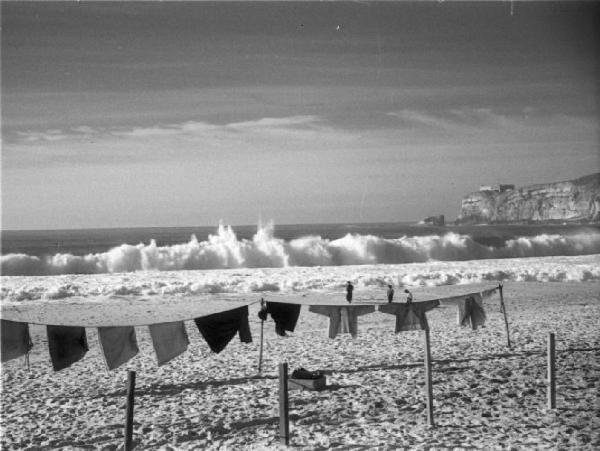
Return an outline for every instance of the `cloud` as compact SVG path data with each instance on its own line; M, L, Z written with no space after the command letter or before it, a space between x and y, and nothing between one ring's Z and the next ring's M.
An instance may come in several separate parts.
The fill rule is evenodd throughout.
M177 124L170 124L141 127L93 127L85 125L73 127L65 130L55 129L40 131L17 131L15 142L25 143L86 138L90 137L99 138L119 137L124 138L138 138L183 135L198 135L217 132L224 133L241 130L248 131L256 130L265 131L271 130L284 131L291 129L318 127L321 120L317 115L300 115L288 117L268 117L247 121L229 123L221 125L198 121L188 121Z
M307 127L310 126L318 126L320 118L314 115L298 115L300 116L295 116L280 118L262 118L257 120L232 123L228 125L228 127L240 129L259 128L263 129L268 128L275 128L279 129L283 128L303 126Z
M263 152L306 148L310 144L315 144L315 135L319 135L319 140L327 144L333 141L345 142L318 115L299 115L286 117L266 117L254 120L217 124L199 121L189 121L140 127L95 127L84 125L69 128L40 131L18 131L5 145L3 161L5 167L41 167L46 165L83 164L93 164L144 163L163 159L170 160L180 158L195 159L215 153L249 151Z
M17 135L21 141L26 142L45 142L59 141L67 139L71 136L65 133L58 129L52 129L44 131L36 132L17 132Z
M455 124L441 117L435 115L412 110L402 110L400 111L394 111L386 113L389 116L397 118L407 128L416 125L428 128L445 129L443 130L453 129Z
M506 142L518 140L523 141L531 140L536 141L554 139L562 141L566 130L570 136L575 132L584 134L582 136L593 136L596 128L595 118L583 116L571 116L563 114L549 114L531 107L525 107L519 110L507 111L497 111L490 108L450 108L434 112L418 110L404 110L387 112L386 116L396 118L400 127L418 134L449 134L459 137L480 137L484 142L490 138L501 139Z
M450 131L464 130L470 128L479 128L483 126L489 128L501 128L511 126L522 123L517 117L522 115L518 113L505 114L496 112L489 108L449 108L451 109L440 110L434 113L426 111L409 110L393 111L387 113L387 115L398 119L400 123L408 127L413 126L421 126L425 128L435 128ZM535 110L527 109L530 114L534 114Z
M302 152L309 158L320 158L326 153L364 155L365 159L374 158L374 151L387 148L385 158L395 158L394 153L408 149L442 147L453 149L466 145L480 146L482 152L495 146L513 147L511 151L518 158L519 152L525 152L529 144L547 143L556 149L563 143L586 143L590 148L598 142L597 127L594 118L547 114L532 108L509 111L467 107L435 110L405 109L379 114L385 120L380 127L363 125L354 129L334 125L324 117L313 115L301 115L263 118L219 124L200 121L193 121L137 127L112 126L104 127L81 125L65 129L17 132L15 139L6 142L3 151L4 168L86 164L101 165L144 164L154 161L211 161L215 159L236 158L242 154L269 155L280 160L285 152Z

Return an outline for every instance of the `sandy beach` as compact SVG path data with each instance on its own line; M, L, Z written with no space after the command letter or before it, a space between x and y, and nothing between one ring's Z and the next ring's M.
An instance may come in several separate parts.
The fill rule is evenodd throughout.
M327 372L327 388L322 391L290 391L290 446L299 449L597 449L600 445L600 283L508 283L504 289L513 347L508 350L498 294L485 301L488 318L487 327L476 331L456 326L455 307L440 307L428 314L432 344L435 428L428 427L425 404L422 331L394 333L394 317L379 312L359 318L359 337L339 336L332 340L327 337L328 319L303 309L295 332L284 338L276 336L271 319L265 326L263 375L257 375L260 323L256 315L258 305L251 306L250 320L254 343L242 345L236 337L221 354L213 355L192 322L185 323L191 343L187 352L162 367L157 367L147 327L136 328L141 353L126 365L108 373L105 368L95 329L87 329L90 350L83 360L62 371L51 371L44 326L31 326L33 345L29 372L21 358L2 365L2 449L70 448L75 449L117 449L123 446L127 369L137 371L134 437L138 449L279 449L277 363L287 361L291 370L300 367ZM546 409L546 342L549 331L557 335L557 410ZM413 290L417 299L476 290L491 284ZM106 315L118 315L118 309L108 305ZM186 302L164 308L185 309Z
M0 187L0 451L29 450L198 450L536 450L600 451L600 123L597 31L600 2L586 1L143 1L4 1L0 9L1 142ZM327 382L318 390L300 390L290 382L289 409L280 409L281 367L286 362L289 376L297 369L323 372ZM289 437L280 437L280 410L289 411ZM549 355L555 355L556 378L548 376ZM556 388L555 405L548 402L549 387ZM397 305L386 304L392 286ZM555 337L555 353L548 351L549 337Z

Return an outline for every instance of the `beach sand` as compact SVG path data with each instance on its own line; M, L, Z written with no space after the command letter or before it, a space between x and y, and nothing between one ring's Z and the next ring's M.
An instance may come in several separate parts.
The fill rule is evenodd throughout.
M505 284L504 293L513 348L507 348L505 328L497 294L484 301L489 319L485 328L474 331L456 326L456 307L441 307L428 314L431 333L435 429L428 427L424 384L423 331L394 333L394 316L378 313L359 317L359 334L356 340L345 334L331 340L327 338L328 318L302 310L296 331L285 338L276 336L271 319L265 325L263 375L257 374L260 325L255 304L249 309L254 343L242 345L236 337L220 355L212 354L191 320L185 323L191 343L186 353L158 368L146 326L136 328L141 353L124 366L110 372L106 371L95 329L87 329L90 350L83 360L60 372L51 371L44 326L30 326L34 343L28 370L21 358L2 364L1 449L122 449L127 369L137 371L134 430L134 441L139 449L283 449L278 436L278 362L287 361L291 370L300 367L327 372L327 388L322 391L290 391L290 446L299 449L465 449L600 449L600 283L520 283ZM546 409L546 342L549 331L556 333L557 361L557 410ZM490 287L494 283L414 290L415 300L468 292ZM165 304L164 310L185 312L187 302ZM119 309L109 303L106 308L107 317L119 315Z

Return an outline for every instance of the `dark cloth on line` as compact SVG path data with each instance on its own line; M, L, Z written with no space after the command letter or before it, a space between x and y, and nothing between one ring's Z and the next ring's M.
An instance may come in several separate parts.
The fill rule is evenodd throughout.
M89 349L85 329L84 327L62 326L47 325L47 334L49 350L50 355L54 371L58 371L68 367L74 363L82 359Z
M107 368L110 370L117 368L138 354L139 351L136 338L135 330L133 326L126 326L122 327L98 327L99 342L102 350Z
M26 323L16 322L2 319L0 322L1 332L1 356L0 360L3 362L20 357L20 356L27 355L32 348L33 344L30 337L28 324Z
M268 317L268 313L266 305L262 305L261 308L258 313L258 317L263 321L266 321Z
M283 303L271 302L267 302L267 312L270 314L276 325L276 333L281 336L285 336L287 331L293 332L295 328L300 313L301 305L297 304Z
M396 315L396 319L395 332L417 330L428 330L428 324L426 314L426 312L440 305L438 300L431 300L433 301L416 302L412 302L408 304L388 304L379 306L379 311L384 313Z
M340 333L350 333L354 339L357 335L357 320L358 316L366 315L375 311L375 307L372 305L335 306L319 305L311 305L308 311L315 313L328 316L330 320L329 331L329 338L333 339Z
M458 322L460 326L469 326L474 330L485 325L486 318L486 314L483 308L482 299L480 294L476 293L467 297L464 299L458 302Z
M441 304L457 306L457 322L459 326L469 326L474 330L478 327L482 327L485 325L486 315L483 305L483 297L489 297L495 292L497 288L486 290L480 293L471 293L463 295L439 299Z
M394 292L393 288L388 288L387 293L387 298L389 303L393 302Z
M149 325L149 329L159 366L164 364L186 351L189 341L183 321L173 322Z
M212 351L219 354L229 343L237 333L239 333L240 341L246 343L252 342L248 319L248 306L244 306L238 308L201 317L194 319L196 325Z

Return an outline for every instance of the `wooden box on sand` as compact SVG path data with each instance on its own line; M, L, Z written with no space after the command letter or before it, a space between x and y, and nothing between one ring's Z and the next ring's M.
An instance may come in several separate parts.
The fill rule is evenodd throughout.
M290 390L309 390L318 391L326 388L326 379L325 375L321 375L319 378L313 379L298 379L290 377L288 380L288 386Z

